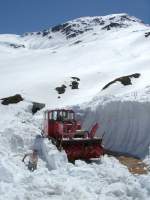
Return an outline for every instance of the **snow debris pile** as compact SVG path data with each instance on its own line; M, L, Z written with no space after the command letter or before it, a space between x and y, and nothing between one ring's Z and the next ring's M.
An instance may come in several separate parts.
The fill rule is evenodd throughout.
M147 199L150 194L149 179L150 181L150 174L138 176L134 176L130 174L127 168L119 163L115 158L104 156L99 161L88 164L82 161L76 161L75 165L68 163L64 152L58 152L56 148L46 139L42 139L40 135L40 130L42 119L42 115L41 111L34 116L31 114L32 104L23 101L15 105L7 105L9 106L0 105L0 127L1 125L0 137L0 200L6 199L9 200L16 200L20 199L25 200L29 199L46 200L50 199L55 200L80 200L85 199L89 200L98 199L116 200L125 199L137 199L135 200ZM33 148L38 148L40 156L37 170L33 172L28 171L25 165L21 161L25 152Z

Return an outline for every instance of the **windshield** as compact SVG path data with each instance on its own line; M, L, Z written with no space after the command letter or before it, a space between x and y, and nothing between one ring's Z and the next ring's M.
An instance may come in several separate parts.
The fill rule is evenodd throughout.
M71 121L75 119L74 112L73 111L69 111L63 110L61 111L51 111L49 114L49 119L53 120L66 121Z

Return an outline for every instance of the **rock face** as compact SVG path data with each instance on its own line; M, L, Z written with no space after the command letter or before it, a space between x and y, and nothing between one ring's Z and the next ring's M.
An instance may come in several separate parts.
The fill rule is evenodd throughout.
M20 94L16 94L16 95L4 98L0 99L1 100L3 101L1 103L4 105L14 104L19 103L19 102L24 100Z
M45 104L36 102L31 102L33 103L32 112L34 114L38 111L44 108L45 106Z
M111 30L113 28L121 28L125 27L125 25L121 23L116 23L112 22L108 25L103 27L102 29L105 30Z
M12 44L11 42L10 47L12 47L16 49L21 48L25 48L25 45L21 44Z
M146 32L145 35L145 37L149 37L150 36L150 32Z
M132 85L131 78L139 78L140 76L140 74L138 73L134 73L136 74L132 74L127 76L123 76L116 79L112 81L105 85L102 89L103 90L107 88L111 85L117 82L117 81L124 85L124 86L128 85Z
M20 94L16 94L16 95L0 99L2 102L1 102L3 105L16 104L24 100ZM32 110L32 114L34 114L38 111L45 107L45 104L36 102L32 102L33 105Z
M69 86L72 90L77 89L79 89L79 86L80 78L76 77L71 77L71 81ZM66 92L67 88L68 87L64 84L62 84L62 85L55 88L55 90L56 90L58 94L64 94ZM60 99L61 97L60 96L56 97Z
M79 82L74 80L75 81L72 81L70 86L72 90L73 89L79 89L78 86L79 86Z
M127 14L123 13L124 14L113 15L101 17L102 16L90 17L86 17L80 18L61 24L59 24L55 26L48 29L45 29L41 31L37 32L26 33L21 37L32 36L37 36L42 38L46 38L50 40L55 38L55 34L56 36L58 33L64 37L68 40L76 37L86 32L91 31L95 29L95 27L100 27L101 30L108 30L114 29L125 28L133 24L134 23L138 22L142 23L143 22L139 20L134 17L132 17Z
M66 87L66 85L62 84L64 85L59 86L61 87L56 87L55 90L59 93L57 94L61 94L65 93Z
M79 86L78 88L79 84L80 78L76 77L71 77L72 80L70 85L71 89L79 89Z

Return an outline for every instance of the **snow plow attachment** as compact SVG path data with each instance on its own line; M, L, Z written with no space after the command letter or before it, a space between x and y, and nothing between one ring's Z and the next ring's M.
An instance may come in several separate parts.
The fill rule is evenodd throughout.
M85 138L80 139L76 138L78 139L64 140L66 139L62 140L60 145L65 151L67 155L69 161L73 161L78 159L87 160L91 159L92 158L98 158L105 153L101 145L102 140L97 138L89 139L91 138L83 139Z

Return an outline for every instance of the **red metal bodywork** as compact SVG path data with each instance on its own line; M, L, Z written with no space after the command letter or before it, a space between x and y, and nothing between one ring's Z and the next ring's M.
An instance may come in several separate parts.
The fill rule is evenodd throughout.
M95 134L99 125L97 123L93 126L90 132L81 130L81 125L75 118L75 114L73 110L68 110L63 109L59 110L49 110L45 111L44 116L43 131L43 135L54 141L58 149L64 149L67 155L69 160L83 159L87 160L93 158L97 158L104 154L104 150L102 146L101 147L102 140L99 138L95 137Z

